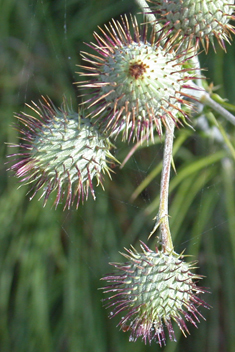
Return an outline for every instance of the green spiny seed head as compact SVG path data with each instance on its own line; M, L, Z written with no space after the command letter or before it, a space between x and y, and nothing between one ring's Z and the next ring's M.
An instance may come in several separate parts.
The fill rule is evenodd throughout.
M163 26L163 34L168 44L172 45L176 44L184 47L199 46L200 41L207 53L209 46L210 41L214 48L214 37L217 39L221 47L225 50L225 41L229 41L231 38L231 32L235 33L234 27L228 22L232 19L235 19L233 15L234 5L234 0L168 0L148 0L152 5L151 7L154 13L158 15L158 20Z
M116 273L102 278L110 284L102 289L111 296L106 298L107 306L112 309L110 318L122 312L122 318L119 325L123 331L130 331L130 340L134 341L141 336L145 343L157 339L161 347L166 341L164 329L165 324L171 340L175 340L174 331L172 325L172 320L176 322L185 336L189 332L185 320L191 322L195 327L199 321L199 317L203 317L197 308L201 306L208 308L210 307L198 297L198 294L207 292L202 288L197 286L195 280L201 279L200 275L193 274L191 271L195 263L187 263L183 261L183 256L174 252L166 253L157 249L154 251L150 250L145 244L141 242L142 252L138 253L134 248L127 250L128 254L122 254L128 259L127 263L121 264L115 263L111 264L117 269Z
M87 62L88 66L80 66L85 70L78 73L82 76L87 76L87 81L78 82L79 87L83 89L88 98L84 103L91 111L90 116L100 123L107 134L115 137L121 132L123 136L123 140L138 139L136 140L153 139L155 130L160 136L162 132L162 124L167 125L170 118L178 124L178 115L188 117L182 109L182 104L190 105L184 98L183 88L189 81L189 71L183 67L186 57L175 56L162 48L159 41L155 39L155 31L149 32L146 25L139 28L136 18L131 18L130 24L125 15L120 22L113 20L105 30L101 29L101 35L94 33L97 44L88 44L91 48L95 50L96 54L82 53L83 60Z
M33 187L34 191L32 198L40 189L42 192L41 199L44 195L44 204L46 204L48 197L53 191L57 192L55 203L56 207L60 200L65 198L65 207L69 208L76 201L76 207L78 206L80 199L87 198L89 189L95 200L95 195L93 187L92 180L96 178L97 184L102 184L102 173L106 173L110 174L109 162L115 159L110 152L111 144L108 139L99 132L88 119L82 118L82 112L76 113L70 110L64 102L62 109L55 108L51 101L42 97L43 101L38 105L33 102L31 107L28 105L40 118L24 113L15 116L23 123L26 129L20 130L21 134L21 138L24 142L18 146L23 152L11 155L21 159L10 168L14 171L24 184L34 183Z

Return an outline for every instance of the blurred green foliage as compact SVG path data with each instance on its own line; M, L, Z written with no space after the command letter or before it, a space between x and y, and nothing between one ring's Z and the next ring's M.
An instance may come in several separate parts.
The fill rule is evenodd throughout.
M84 42L92 41L92 32L100 25L125 12L139 12L133 1L109 0L38 0L0 0L0 100L1 108L0 131L0 155L1 159L0 186L0 352L81 352L157 351L161 348L153 343L150 347L139 341L135 343L128 342L128 333L120 332L117 326L119 318L109 321L107 312L102 306L99 278L112 270L107 263L123 260L118 252L132 244L138 248L140 239L146 242L153 225L152 218L156 215L157 209L163 144L159 142L147 148L140 148L122 170L115 168L112 182L106 178L106 192L98 187L96 202L91 198L77 210L62 211L62 206L54 210L50 201L45 208L35 199L29 202L26 188L18 188L18 181L7 173L6 155L12 152L6 143L17 143L17 131L11 127L15 120L12 113L22 111L26 102L37 101L41 94L50 96L56 106L61 106L63 95L72 100L76 110L78 93L73 83L78 79L75 65L80 63L79 51L86 49ZM175 149L175 161L177 174L172 174L170 201L170 220L176 251L179 252L186 248L186 253L199 259L199 273L207 276L201 284L210 288L211 294L203 297L214 309L201 311L207 320L200 323L199 330L190 325L191 336L185 339L177 329L177 343L169 341L162 351L167 352L185 351L196 352L233 352L235 348L235 271L235 204L234 177L235 173L234 152L235 140L234 127L217 115L205 110L208 126L206 130L197 125L196 116L192 122L196 131L187 127L176 130ZM217 92L235 105L235 44L224 54L219 47L216 56L211 50L209 55L200 55L202 67L207 67L208 81L221 86ZM117 142L116 157L123 160L131 147ZM153 248L156 239L152 238L147 244Z

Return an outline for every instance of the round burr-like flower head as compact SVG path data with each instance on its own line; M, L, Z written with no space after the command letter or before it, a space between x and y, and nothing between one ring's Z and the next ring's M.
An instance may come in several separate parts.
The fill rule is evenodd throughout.
M165 36L167 43L171 45L175 44L189 47L194 46L198 48L200 41L207 53L209 47L209 43L211 42L215 51L214 40L216 37L221 47L225 50L225 41L230 41L231 37L231 33L235 33L234 27L229 23L230 19L234 20L233 12L234 8L234 0L169 0L147 0L154 5L151 7L154 13L158 15L158 20L163 26L163 36Z
M97 184L102 184L102 173L105 172L110 175L110 170L108 163L115 159L110 152L111 144L106 136L101 135L95 126L86 118L82 117L82 112L76 113L70 110L65 102L61 109L57 109L50 100L43 97L43 101L38 105L33 102L32 106L28 105L39 118L26 113L17 114L16 117L26 127L20 130L22 143L16 146L20 148L19 153L10 155L11 157L15 157L16 163L10 167L21 180L25 184L35 184L32 186L33 194L31 200L39 190L43 190L40 199L44 196L44 206L50 194L55 191L56 195L54 204L56 208L62 198L66 201L64 208L69 208L75 202L77 208L80 200L81 199L87 198L90 190L95 200L95 195L93 187L92 180L96 178Z
M97 53L82 53L83 60L87 62L87 66L80 66L85 70L78 73L82 76L88 76L86 81L78 82L78 86L83 88L87 99L83 102L91 111L90 116L96 119L108 134L116 137L122 131L123 140L140 140L154 138L154 131L162 135L162 122L165 126L171 118L177 123L180 115L186 115L182 108L182 104L188 104L184 99L183 88L190 78L186 68L182 66L185 61L185 55L176 57L162 48L160 42L155 39L154 29L150 34L146 25L139 28L136 18L131 18L130 24L125 15L120 22L113 20L105 29L101 29L101 35L94 33L97 44L92 43L88 45Z
M108 308L111 308L110 318L115 316L120 312L122 316L119 326L124 331L130 331L130 341L134 341L141 336L145 343L156 339L162 347L166 342L164 326L166 326L171 340L175 340L174 330L171 321L175 321L185 336L189 332L185 320L196 326L199 321L199 317L203 317L198 309L201 306L208 308L210 307L198 297L198 294L207 292L203 288L196 285L195 280L201 279L200 275L193 274L191 271L195 263L187 263L183 261L183 256L174 252L166 253L157 249L154 251L150 250L145 244L141 242L142 252L138 253L134 248L127 250L128 254L123 254L129 261L123 264L115 263L110 263L117 269L115 273L102 278L110 284L102 289L110 296L104 300Z

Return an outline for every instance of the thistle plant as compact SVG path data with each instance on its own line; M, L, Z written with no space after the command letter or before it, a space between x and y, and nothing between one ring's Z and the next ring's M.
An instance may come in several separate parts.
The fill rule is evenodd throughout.
M195 272L195 262L186 262L186 255L176 253L171 234L168 209L170 174L173 162L173 145L176 127L192 125L196 114L201 112L199 106L208 106L217 111L231 123L235 125L235 117L218 102L212 99L210 91L204 82L198 58L201 43L207 54L211 42L215 50L214 37L225 51L225 41L229 42L235 29L228 21L235 19L233 13L234 1L218 1L200 0L196 3L190 0L170 1L148 1L149 5L143 0L136 0L144 15L142 23L138 23L136 16L122 15L119 21L114 19L94 33L95 43L86 44L93 52L81 52L83 63L79 67L79 76L86 80L75 82L82 96L77 113L71 110L65 102L60 109L55 107L49 99L42 97L41 103L28 105L34 114L22 113L16 114L16 118L25 126L20 132L22 142L17 145L20 151L9 156L14 157L14 163L10 168L24 185L32 185L32 198L40 191L45 205L52 193L55 193L55 207L64 202L64 208L76 207L88 197L89 192L95 197L93 182L103 185L103 173L110 175L110 162L118 162L110 152L120 135L122 143L135 142L135 149L141 144L146 148L159 137L164 144L161 179L159 194L159 207L151 233L147 235L148 239L158 230L157 245L154 251L141 240L141 252L136 251L133 246L122 255L128 260L124 263L110 263L117 270L112 274L106 275L101 279L107 282L102 289L105 295L104 304L110 311L110 319L120 313L122 317L118 325L121 330L130 332L129 341L135 341L140 337L146 344L155 341L161 346L166 344L168 333L170 340L176 340L173 325L174 321L185 336L189 333L188 322L196 327L203 315L200 308L211 308L200 296L209 291L197 284L203 277Z

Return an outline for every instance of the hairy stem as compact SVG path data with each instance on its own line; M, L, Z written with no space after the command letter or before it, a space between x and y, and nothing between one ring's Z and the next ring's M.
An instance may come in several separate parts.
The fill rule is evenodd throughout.
M160 243L164 252L171 252L173 249L173 244L169 224L168 206L169 188L170 174L172 158L173 143L174 135L174 130L175 124L173 120L167 122L166 130L163 159L163 165L161 177L160 196L160 201L159 210L156 219L156 224L151 234L152 235L159 226L160 230Z
M198 55L195 54L194 56L193 54L190 60L194 66L192 67L197 69L197 74L199 77L198 79L197 77L195 81L198 87L203 88L202 82L201 67Z
M152 24L154 26L154 30L156 34L162 28L160 24L156 22L156 18L154 14L152 13L150 8L149 7L149 6L145 0L135 0L135 1L137 4L142 10L148 22Z

